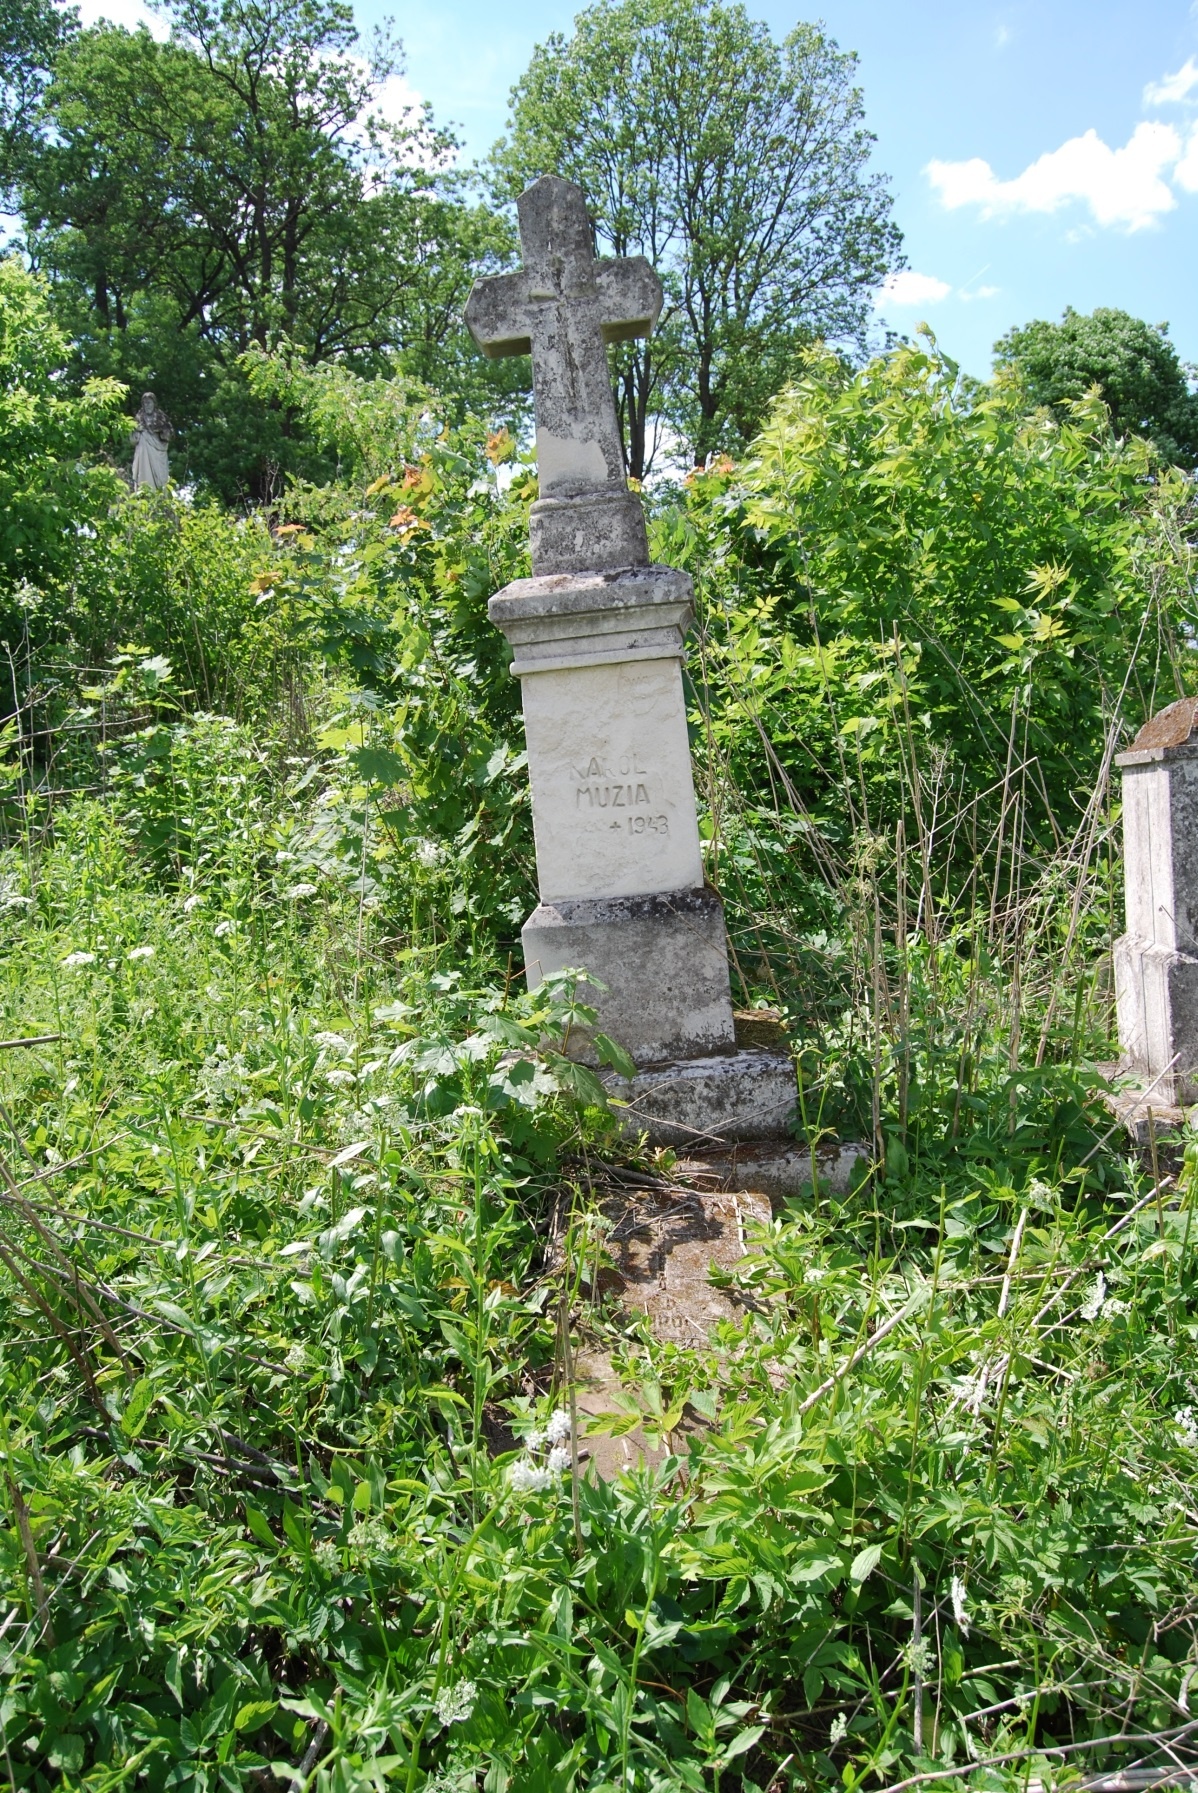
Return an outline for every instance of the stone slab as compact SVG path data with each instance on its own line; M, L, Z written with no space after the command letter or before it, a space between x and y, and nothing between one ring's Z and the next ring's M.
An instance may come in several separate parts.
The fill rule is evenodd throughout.
M522 930L527 980L535 989L545 976L568 969L586 969L607 988L580 985L579 995L598 1010L599 1028L626 1050L639 1067L683 1057L697 1057L732 1048L735 1040L723 910L718 894L708 887L646 897L567 901L539 906ZM593 1064L598 1062L585 1031L569 1040L570 1055Z
M866 1144L859 1142L829 1142L811 1151L803 1143L781 1140L774 1142L748 1143L700 1152L686 1151L676 1161L672 1172L679 1182L756 1195L780 1202L813 1192L813 1166L820 1191L840 1195L848 1194L868 1170L874 1156Z
M543 903L654 894L701 887L703 873L680 661L673 657L536 672L521 679L540 897Z
M641 1072L631 1080L606 1072L603 1079L612 1097L623 1104L620 1127L628 1138L646 1136L650 1144L692 1148L785 1138L793 1122L797 1103L797 1087L793 1061L783 1053L744 1049L722 1055L683 1060Z

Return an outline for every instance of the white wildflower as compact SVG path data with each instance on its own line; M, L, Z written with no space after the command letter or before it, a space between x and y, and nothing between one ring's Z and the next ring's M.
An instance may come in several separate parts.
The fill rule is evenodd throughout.
M528 1434L525 1440L525 1448L530 1452L540 1450L546 1444L546 1431L538 1429Z
M146 960L155 956L155 948L151 945L145 944L131 950L126 956L128 961Z
M473 1712L477 1697L477 1686L473 1680L463 1680L450 1687L442 1688L435 1699L433 1709L440 1722L446 1726L467 1721Z
M317 885L305 882L300 882L290 888L286 893L287 898L291 900L300 900L317 894Z
M571 1466L571 1453L569 1447L563 1444L557 1444L550 1450L547 1460L547 1469L551 1475L560 1473Z
M429 839L421 839L416 843L415 855L419 863L423 866L430 869L438 864L443 856L441 847L435 842Z
M363 1555L375 1556L387 1550L391 1542L390 1534L382 1519L375 1517L360 1519L352 1528L349 1535L349 1542L352 1549Z
M354 1071L347 1069L333 1069L325 1072L325 1079L331 1086L336 1088L343 1087L356 1081Z
M1102 1309L1106 1293L1106 1281L1103 1273L1099 1271L1085 1301L1080 1308L1080 1317L1090 1323L1097 1318Z
M1116 1316L1129 1314L1130 1308L1128 1302L1119 1298L1111 1297L1106 1299L1101 1310L1103 1318L1111 1318Z
M185 913L189 914L204 903L205 899L203 895L199 893L194 893L185 900L182 906Z
M234 932L237 926L236 921L230 918L226 918L217 924L213 931L215 938L223 938Z
M966 1587L962 1577L954 1574L951 1580L950 1591L954 1621L962 1637L968 1638L970 1626L966 1601Z
M514 1492L521 1493L544 1491L550 1484L550 1474L547 1468L536 1464L527 1458L522 1458L510 1467L508 1474L509 1485Z
M320 1569L327 1573L336 1573L341 1567L341 1554L337 1543L328 1537L317 1542L313 1550L313 1558Z
M19 889L15 875L7 874L0 874L0 912L12 908L29 907L32 903L32 898L22 893Z
M904 1664L914 1676L918 1676L925 1680L929 1679L933 1672L935 1664L932 1648L927 1638L920 1638L917 1642L914 1638L906 1644L901 1653Z
M1186 1406L1177 1410L1173 1417L1178 1442L1190 1449L1198 1450L1198 1420L1193 1406Z
M91 964L95 962L96 956L95 952L81 951L74 951L62 959L61 963L63 967L72 969Z
M204 1061L198 1079L199 1088L208 1102L213 1105L235 1100L248 1088L249 1076L248 1066L242 1052L230 1055L227 1045L219 1044Z
M567 1409L557 1409L550 1417L545 1428L545 1435L549 1445L557 1445L570 1438L572 1427L570 1415Z
M848 1721L845 1711L839 1711L833 1721L829 1735L829 1748L834 1748L843 1740L847 1732Z
M292 1344L288 1350L284 1359L284 1364L287 1369L294 1371L300 1371L306 1367L307 1357L303 1345L297 1342Z
M349 1051L348 1041L341 1034L331 1031L321 1031L313 1035L314 1043L326 1050L335 1050L345 1054Z

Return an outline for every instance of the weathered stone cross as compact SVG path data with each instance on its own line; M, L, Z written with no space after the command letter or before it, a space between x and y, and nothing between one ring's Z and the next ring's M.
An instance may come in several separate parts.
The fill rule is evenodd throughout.
M524 266L521 271L477 281L470 295L464 318L475 341L489 358L532 353L541 528L533 530L534 565L540 573L643 561L643 524L633 529L637 542L625 540L636 506L602 507L603 516L545 517L546 501L564 501L577 514L579 499L626 497L626 476L605 345L650 333L661 309L662 289L656 273L643 257L595 260L591 224L581 190L563 179L546 175L527 188L517 201ZM607 536L610 548L626 559L594 558L594 535ZM570 539L581 527L584 539L574 547Z
M787 1053L737 1050L722 903L704 881L681 664L694 595L686 573L650 562L642 501L627 483L606 352L607 343L650 333L661 308L661 283L642 257L596 261L583 193L565 180L544 176L518 199L524 269L476 283L465 311L475 343L490 357L532 353L540 495L529 513L533 577L514 581L490 599L488 613L516 650L511 669L521 683L541 903L521 930L529 987L564 969L585 970L601 1029L622 1044L642 1071L626 1089L633 1133L643 1126L657 1143L684 1144L698 1134L745 1140L774 1133L795 1103L794 1070ZM598 1063L598 1048L585 1028L571 1033L571 1054Z

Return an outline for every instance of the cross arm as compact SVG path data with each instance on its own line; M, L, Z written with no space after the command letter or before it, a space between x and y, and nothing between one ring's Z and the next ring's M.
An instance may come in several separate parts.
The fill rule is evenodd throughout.
M603 339L608 344L650 335L657 321L663 302L663 290L658 276L646 258L638 256L595 262L595 274Z
M479 279L472 287L465 310L465 321L473 339L485 356L494 359L531 352L528 309L529 281L525 271Z

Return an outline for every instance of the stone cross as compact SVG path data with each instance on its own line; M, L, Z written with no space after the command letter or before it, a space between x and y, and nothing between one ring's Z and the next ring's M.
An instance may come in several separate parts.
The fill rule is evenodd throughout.
M529 515L533 573L491 597L488 613L514 648L513 673L521 679L540 901L521 931L529 986L568 968L590 974L580 993L598 1010L599 1027L628 1051L640 1072L621 1093L633 1104L632 1132L643 1126L661 1143L687 1143L706 1133L729 1139L760 1138L777 1130L795 1103L795 1075L787 1054L737 1050L722 903L704 879L682 677L683 641L694 611L691 581L681 571L650 563L641 499L627 487L605 344L650 332L661 307L661 283L643 258L596 261L584 198L577 186L543 176L518 201L524 268L476 283L466 307L466 323L484 354L532 353L540 494ZM597 1062L587 1029L571 1033L572 1054Z
M1198 1101L1198 700L1188 698L1175 702L1145 724L1129 750L1115 759L1122 774L1126 931L1115 944L1114 957L1118 1025L1124 1068L1139 1078L1146 1102L1159 1110Z
M615 410L605 345L650 334L662 307L662 285L644 257L595 260L592 227L581 190L558 177L542 176L517 201L524 266L521 271L481 280L470 294L464 318L475 341L488 357L532 354L540 499L531 522L534 572L595 569L648 561L641 506L627 490L621 437Z

